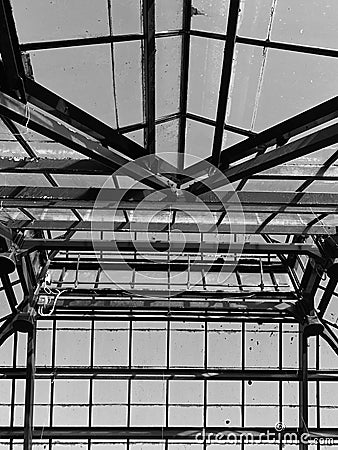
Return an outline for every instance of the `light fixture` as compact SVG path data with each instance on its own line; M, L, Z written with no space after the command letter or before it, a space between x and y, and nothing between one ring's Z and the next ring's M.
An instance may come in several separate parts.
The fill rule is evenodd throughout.
M30 307L29 307L28 311L24 312L19 312L13 320L12 326L15 331L25 333L29 333L33 331L35 318L36 313L34 309Z
M316 336L320 335L324 330L324 326L323 325L316 314L312 314L314 315L307 315L306 317L306 321L304 329L304 335L305 337Z
M16 268L16 263L15 252L13 249L12 251L4 253L0 253L0 275L13 273L14 272Z

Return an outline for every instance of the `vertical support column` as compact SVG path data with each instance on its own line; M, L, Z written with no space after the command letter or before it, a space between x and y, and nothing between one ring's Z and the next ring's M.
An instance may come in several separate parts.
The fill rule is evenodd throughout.
M24 431L24 443L23 450L32 450L33 426L34 395L35 371L35 357L36 335L36 325L34 321L33 330L28 333L27 340L27 359L26 378L25 401Z
M308 361L307 338L304 332L304 326L300 324L299 335L299 367L300 371L299 394L299 431L300 435L307 433L308 427ZM300 450L304 450L308 448L308 444L300 442L299 446Z
M155 0L143 0L143 15L144 33L145 37L144 42L144 61L143 65L144 87L144 110L146 123L145 134L145 146L148 153L153 154L155 153L155 136L156 132L155 127Z
M189 70L190 48L190 36L191 22L192 0L185 0L183 3L183 30L182 43L181 66L180 93L180 116L178 142L178 170L183 172L184 166L184 158L186 134L186 124L187 120L186 116L187 112L188 88Z

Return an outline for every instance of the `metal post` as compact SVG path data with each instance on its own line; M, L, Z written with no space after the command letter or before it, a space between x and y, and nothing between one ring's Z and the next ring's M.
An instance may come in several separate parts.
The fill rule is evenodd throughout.
M304 334L304 326L300 324L299 335L299 368L300 372L299 395L299 430L300 436L304 435L308 430L308 354L307 347L308 343L307 338ZM300 442L299 448L302 450L309 448L307 443Z
M28 333L27 340L27 366L26 379L25 402L24 431L24 443L23 450L32 450L33 426L34 395L35 371L35 357L36 335L36 329L34 323L33 332Z

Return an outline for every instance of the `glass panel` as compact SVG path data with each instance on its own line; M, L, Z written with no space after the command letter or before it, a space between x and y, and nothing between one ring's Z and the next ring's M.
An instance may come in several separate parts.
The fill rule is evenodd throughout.
M215 119L216 115L218 100L222 66L224 49L224 41L215 40L191 36L189 78L188 105L188 111L211 119Z
M155 20L156 26L156 32L174 30L182 28L182 20L183 0L170 0L170 7L167 0L155 0L155 10L156 16Z
M186 141L186 148L185 161L187 166L191 165L191 163L195 163L197 161L193 158L189 158L188 154L189 155L198 156L197 162L202 158L207 158L211 154L213 138L214 134L214 127L193 121L194 120L187 120Z
M23 174L17 173L18 174L12 173L6 174L0 174L0 182L2 186L23 186L21 187L30 186L35 186L40 187L47 186L51 186L50 182L47 179L43 174L39 174L35 173L31 174L27 173Z
M142 129L140 130L139 130L128 133L125 134L126 137L137 143L143 147L144 145L144 130Z
M71 159L88 159L84 155L66 147L61 144L54 142L32 142L32 147L39 157L43 158L58 159L70 158Z
M265 39L267 35L268 27L273 0L257 0L253 2L251 1L241 1L241 19L239 23L238 30L238 35L248 37L256 38Z
M257 92L263 59L263 53L261 48L245 45L237 44L235 48L235 59L233 68L232 81L230 92L230 98L228 106L227 123L246 129L252 129L254 124L254 111L257 106L258 97Z
M12 141L12 136L11 136L7 134L3 134L0 138L0 156L3 157L9 157L22 158L27 157L27 153L26 152L18 142L14 141Z
M141 33L141 14L140 7L141 3L134 0L114 0L109 2L111 5L111 11L113 30L112 30L114 35L122 34L126 34Z
M296 180L276 180L272 179L270 180L260 179L249 179L245 184L243 191L253 191L251 192L260 191L279 192L290 191L294 192L303 182L303 181L295 179Z
M2 207L4 208L0 208L0 220L25 220L29 219L27 215L23 214L25 213L20 210L15 208L6 208Z
M257 118L255 127L256 131L260 131L333 97L336 95L338 88L338 79L336 75L338 68L338 62L333 58L327 58L319 56L268 49L267 60L265 69L264 80L258 108Z
M181 46L182 41L182 37L172 37L168 38L156 39L156 84L156 118L178 112L179 105L180 83Z
M172 121L156 125L156 143L157 141L156 150L157 154L159 154L161 158L173 165L175 168L177 165L177 160L178 138L178 131L179 121L177 120Z
M42 52L32 52L31 57L35 78L40 83L106 123L115 127L116 121L114 114L115 107L112 92L111 59L111 51L109 45L96 45L91 46L51 50L46 50ZM116 66L119 76L124 77L121 67L122 63L116 54ZM132 96L132 84L129 89L132 100L140 96Z
M246 136L245 136L231 132L224 130L223 134L223 138L222 149L228 148L246 139Z
M86 187L101 188L110 177L109 175L73 175L75 174L70 175L64 174L66 175L53 175L54 180L57 182L59 186L64 187Z
M226 33L228 10L229 0L196 0L193 2L192 13L192 21L191 28L193 29L200 30L217 33Z
M108 24L107 5L106 0L72 0L71 2L57 1L33 0L27 2L23 2L19 0L12 1L19 38L21 42L39 41L76 38L80 37L84 38L109 34ZM79 14L81 14L81 20L79 20Z
M119 126L123 126L135 123L139 123L143 120L142 97L142 91L141 46L140 42L126 42L114 44L114 51L115 77L117 102L118 122Z
M311 192L326 193L324 192L331 193L338 193L338 183L335 181L319 181L319 180L311 183L311 185L305 189L305 192Z
M317 47L338 48L337 43L337 31L338 3L334 0L329 0L324 2L320 0L302 0L295 2L292 0L284 0L277 3L275 20L272 32L272 39L281 41L313 46Z
M36 219L41 220L74 220L74 221L78 220L71 210L67 209L47 209L29 208L26 210L36 218Z

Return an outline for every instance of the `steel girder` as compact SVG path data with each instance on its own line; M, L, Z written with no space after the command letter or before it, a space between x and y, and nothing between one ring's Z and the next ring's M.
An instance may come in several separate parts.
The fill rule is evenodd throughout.
M226 184L246 178L263 171L321 149L338 142L338 123L318 131L271 151L229 168L208 178L205 181L197 182L188 189L197 195L210 189L213 190Z
M108 44L114 42L120 42L139 41L144 39L144 34L132 33L132 34L110 36L112 35L83 38L63 39L21 43L19 48L23 51L33 51L53 49L95 45L104 44ZM337 58L338 56L338 50L320 47L315 47L269 40L269 41L261 39L237 36L236 43L241 44L288 51L292 52L316 55ZM193 29L189 31L189 35L202 37L219 40L226 40L226 34L216 33ZM172 30L155 33L155 37L158 38L176 36L182 35L182 30ZM185 30L183 25L183 35Z
M146 125L145 130L145 148L147 153L154 154L156 149L155 142L156 138L155 117L155 50L155 0L143 0L143 26L145 35L143 43L144 48L143 51L144 58L143 65L143 78L144 100L144 116Z
M180 104L179 106L180 116L178 138L178 168L179 172L182 172L184 168L184 157L186 142L186 133L187 113L188 91L190 52L190 38L191 20L192 0L186 0L183 4L183 21L182 25L183 33L182 39L181 62L180 91Z
M220 84L218 104L216 116L216 124L214 134L211 162L217 167L220 165L220 157L223 138L224 125L225 121L231 79L237 28L240 6L240 0L230 0L229 7L226 36L226 41L224 49L222 72Z
M184 441L202 442L217 436L219 442L221 437L232 436L232 440L236 436L243 439L247 436L251 444L251 436L255 437L253 441L262 443L262 436L270 436L270 439L278 439L278 434L275 428L253 427L184 427L156 427L146 428L141 426L137 427L88 427L84 426L76 427L72 426L62 427L47 427L34 427L33 434L33 439L40 439L42 435L46 439L85 439L93 439L116 440L137 439L147 442L157 440L162 441L166 439ZM332 438L336 443L338 440L338 432L337 428L313 428L309 427L306 432L309 440L312 438ZM23 438L24 432L24 427L0 427L0 439L12 438L17 439ZM281 432L281 440L285 434L287 439L290 439L290 435L294 437L293 442L303 434L299 429L290 427Z
M287 207L289 213L313 213L312 209L318 214L323 213L334 214L338 212L338 193L301 193L297 195L291 192L249 192L245 191L231 192L206 193L195 199L188 193L183 193L181 197L168 196L168 191L160 192L155 195L154 191L137 189L85 188L61 187L1 186L0 191L0 198L3 202L3 206L12 206L54 208L90 208L95 207L102 209L134 210L140 208L144 211L167 211L172 210L194 212L222 212L226 211L247 212L279 212L281 207Z
M125 241L91 240L93 241L69 239L71 240L59 239L26 239L23 244L22 248L31 252L38 249L53 249L75 251L81 250L88 251L117 251L121 252L139 251L143 252L160 251L171 252L186 253L228 253L259 254L287 254L306 255L320 261L324 260L316 245L306 244L288 244L276 243L270 244L230 243L220 243L218 244L205 242L199 243L187 242L183 244L180 242L156 241L152 243L145 241L137 241L137 244L129 240Z
M265 226L262 231L261 225L256 225L244 223L238 224L238 228L235 226L227 224L219 224L216 229L209 224L200 224L197 230L189 224L179 224L175 223L176 227L180 232L195 233L200 233L207 232L221 234L241 233L245 224L245 234L254 234L291 235L336 235L336 227L332 226L312 225L300 225L289 221L288 224L274 224ZM7 220L7 226L14 229L27 230L63 231L72 230L73 232L82 231L117 231L129 233L130 231L137 232L145 231L146 224L126 221L105 221L105 222L81 220L36 220L28 218L25 220ZM164 228L164 224L153 221L149 224L148 230L154 233L168 231Z
M264 39L260 39L240 36L236 36L236 43L266 48L267 49L271 48L272 49L282 50L292 52L323 56L337 58L338 56L338 50L334 49L296 44L288 43L283 42ZM212 39L221 40L226 41L227 36L223 34L210 32L199 30L191 30L191 35L196 36Z
M135 142L127 138L114 129L110 127L93 116L84 111L67 100L63 98L36 82L28 78L24 78L24 83L28 101L33 105L60 119L71 126L94 138L103 144L107 145L118 151L129 158L136 159L147 155L145 149Z
M44 112L31 108L30 111L29 120L27 121L25 106L20 102L0 92L0 114L4 115L10 119L22 124L35 131L57 141L70 148L111 168L112 172L121 167L127 164L127 167L123 168L123 173L152 187L158 189L168 188L168 184L156 175L152 173L147 169L115 153L97 141L90 139L74 130L67 127L51 117L44 114Z
M36 379L86 379L90 378L101 379L127 379L150 380L202 380L207 379L211 381L216 380L241 380L264 381L300 381L300 372L295 369L288 369L282 370L270 369L266 370L260 369L232 369L224 370L216 368L211 370L199 369L177 368L173 369L159 368L133 368L129 369L120 367L97 367L93 368L75 367L59 367L56 369L49 367L44 367L38 366L36 369ZM338 382L338 370L314 370L308 369L308 381L327 381ZM0 375L8 379L22 379L26 377L26 368L0 368Z
M310 109L288 119L240 142L222 151L221 156L221 170L225 170L229 164L240 160L275 145L282 145L291 138L320 125L335 119L338 115L338 95ZM183 183L200 176L210 167L203 162L198 162L185 170L186 177L181 181ZM211 156L205 161L212 164Z

